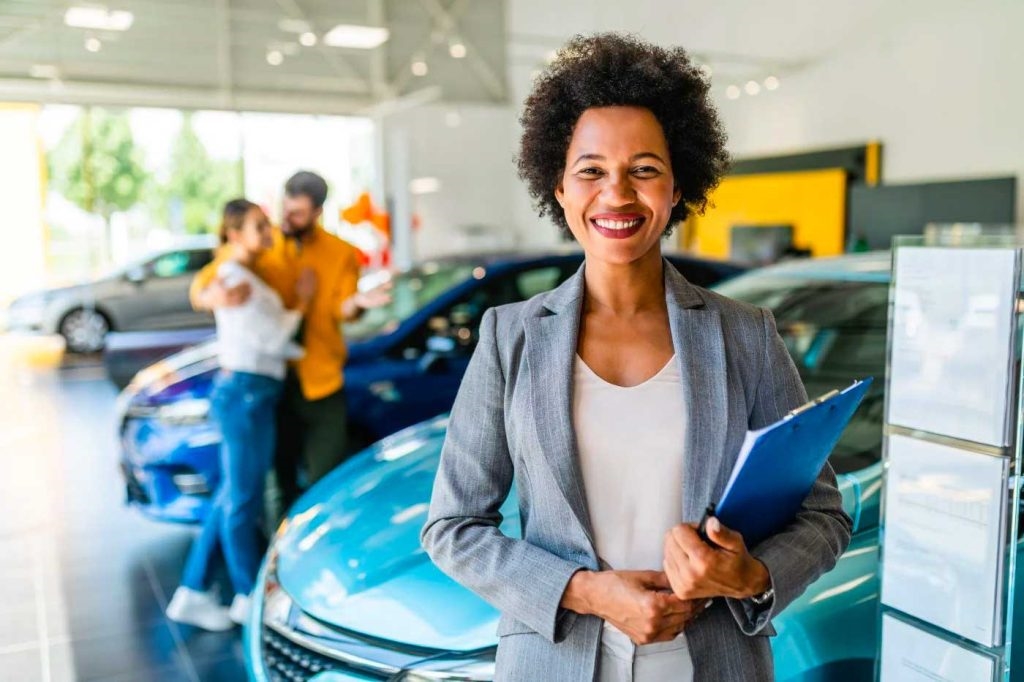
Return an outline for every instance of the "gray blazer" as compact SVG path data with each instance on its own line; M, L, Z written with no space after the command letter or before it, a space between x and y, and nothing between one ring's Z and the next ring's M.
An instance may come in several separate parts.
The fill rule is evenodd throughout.
M488 310L482 320L479 341L453 408L422 541L431 558L446 573L503 612L498 627L497 680L583 682L595 678L602 624L600 618L576 614L558 606L568 581L578 569L599 569L576 450L571 412L573 367L584 289L582 269L557 289L523 302ZM664 269L671 334L681 372L688 428L680 520L696 523L708 503L720 497L747 430L769 425L806 400L805 390L769 312L691 285L666 261ZM775 593L773 606L757 612L747 600L719 599L686 630L697 681L749 682L774 679L769 637L775 633L769 621L833 566L850 541L851 521L843 511L833 470L826 465L790 527L750 549L768 568ZM500 508L514 480L517 486L523 537L515 540L499 532Z

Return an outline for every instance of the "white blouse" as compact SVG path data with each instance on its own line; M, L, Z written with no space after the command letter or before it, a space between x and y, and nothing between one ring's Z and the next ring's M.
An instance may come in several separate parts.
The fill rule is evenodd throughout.
M215 312L218 352L221 368L262 375L282 380L286 372L286 360L301 357L304 350L291 340L301 321L301 314L285 308L278 294L260 278L238 262L227 261L218 267L217 274L227 288L246 282L251 285L251 295L242 305L218 308Z
M603 380L577 356L574 369L573 418L582 476L598 557L610 567L619 570L663 570L663 545L666 532L681 521L684 447L686 425L680 373L675 355L655 376L634 387L621 387ZM600 680L692 680L692 663L684 634L679 635L673 642L635 647L624 634L606 622L603 633Z

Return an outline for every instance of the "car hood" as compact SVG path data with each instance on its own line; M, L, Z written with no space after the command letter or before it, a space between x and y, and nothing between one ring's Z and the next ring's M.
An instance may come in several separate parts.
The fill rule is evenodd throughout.
M426 518L447 420L446 416L407 429L381 441L329 474L301 498L279 530L275 545L278 582L302 610L319 620L347 630L406 645L452 651L467 651L495 645L498 611L439 571L420 546L419 534ZM837 477L845 511L855 520L860 518L865 483L871 482L870 470ZM514 487L501 509L504 519L501 529L508 536L521 537L517 497Z
M437 570L420 545L419 534L426 518L447 419L439 418L397 433L368 449L326 477L303 496L279 531L276 543L278 580L283 588L307 614L335 626L401 644L453 651L466 651L493 646L499 612ZM518 537L520 530L514 491L502 509L506 517L501 531Z

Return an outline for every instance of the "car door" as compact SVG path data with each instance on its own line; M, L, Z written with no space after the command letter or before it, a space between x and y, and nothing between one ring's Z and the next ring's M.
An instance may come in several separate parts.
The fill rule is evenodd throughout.
M187 249L165 253L145 263L140 273L142 277L134 281L134 290L120 303L122 328L132 330L175 329L213 325L213 318L208 314L194 311L188 299L188 291L193 275L213 258L210 249Z
M379 375L368 382L372 403L366 413L378 437L444 412L451 408L479 336L479 325L484 312L491 307L522 300L555 287L576 271L577 263L565 264L556 262L533 265L488 276L457 301L439 310L393 349L376 367Z

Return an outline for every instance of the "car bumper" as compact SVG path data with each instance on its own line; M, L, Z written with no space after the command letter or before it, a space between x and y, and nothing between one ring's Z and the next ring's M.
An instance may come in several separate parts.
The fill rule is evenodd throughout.
M0 312L0 328L7 331L30 332L40 333L46 331L46 308L31 308L14 307Z
M120 434L122 452L120 470L125 482L126 502L151 519L176 523L199 524L207 517L212 501L211 493L219 481L218 457L220 437L207 431L183 433L188 427L163 427L146 419L130 419L125 421Z

